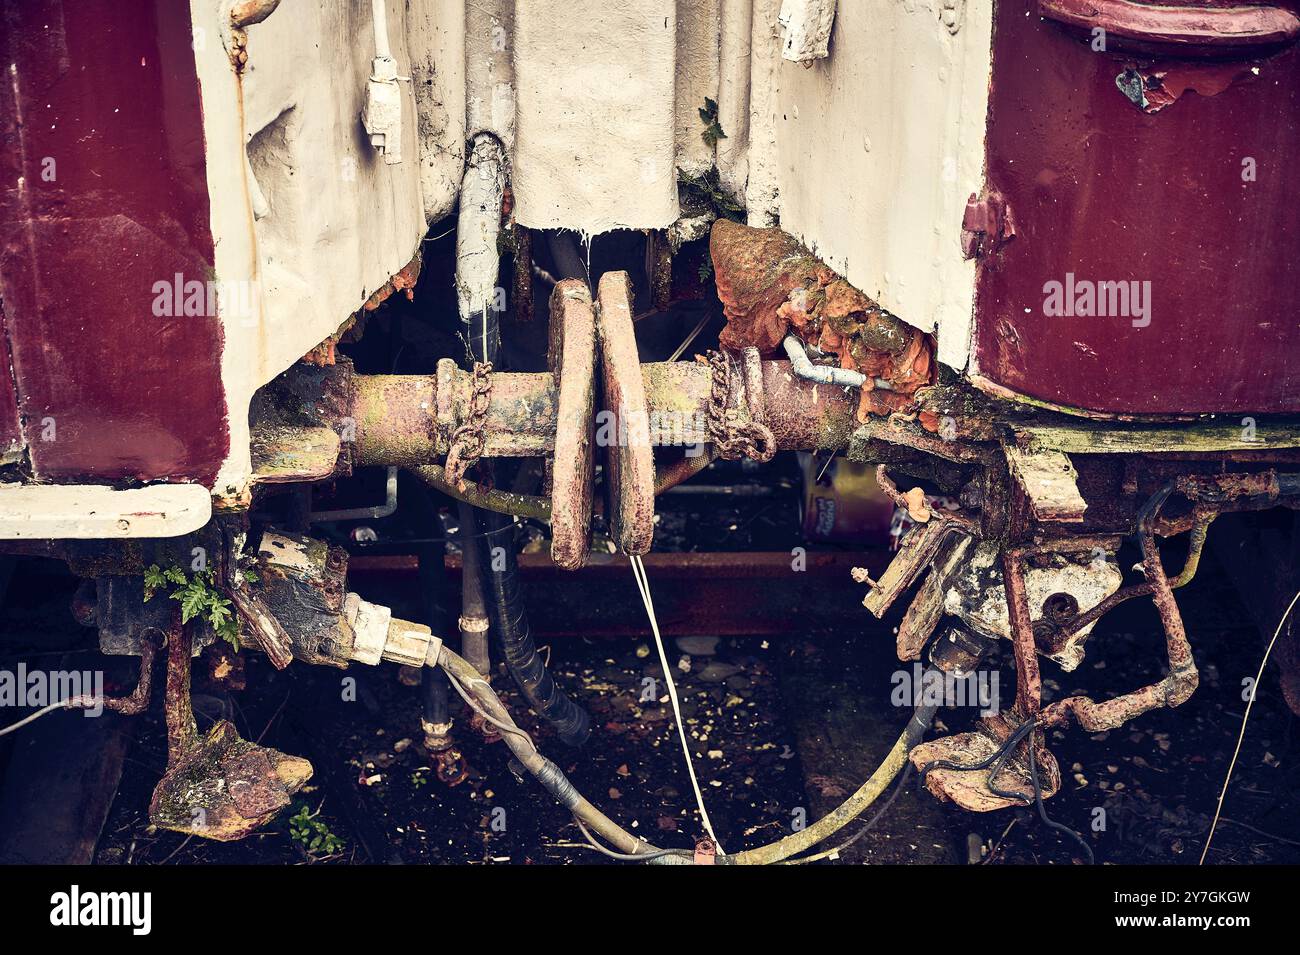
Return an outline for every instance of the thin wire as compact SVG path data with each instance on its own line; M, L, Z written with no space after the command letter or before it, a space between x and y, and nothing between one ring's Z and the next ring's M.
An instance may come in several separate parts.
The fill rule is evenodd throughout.
M1046 812L1037 770L1034 741L1031 737L1028 746L1028 755L1030 772L1038 814L1041 820L1046 827L1069 836L1081 846L1085 853L1089 865L1095 864L1095 857L1092 849L1083 836L1069 827L1063 824L1050 819Z
M590 848L612 859L623 861L646 861L670 855L684 854L684 850L672 849L664 849L643 853L620 853L599 844L576 814L573 819L589 845L581 848Z
M1279 622L1262 658L1242 720L1240 731L1219 797L1214 818L1203 849L1198 865L1204 864L1221 815L1221 812L1234 769L1243 743L1248 721L1258 688L1270 655L1281 633L1282 629L1300 598L1298 591L1291 601Z
M696 338L713 316L712 311L705 314L690 333L667 359L668 362L673 362L677 360Z
M1011 736L992 753L983 759L973 764L959 764L947 759L936 759L925 764L919 771L920 781L924 786L928 774L935 768L964 772L975 771L988 768L1001 759L1031 731L1035 724L1033 720L1028 720L1018 726ZM1025 798L1024 794L1016 793L1018 797ZM1000 763L994 773L1002 768ZM990 773L990 782L994 774Z
M713 829L696 775L674 681L672 676L657 620L646 574L642 560L639 555L631 555L629 559L648 616L667 686L687 767L703 826L716 847L719 855L726 855Z
M508 724L493 717L486 712L470 697L450 671L444 667L443 671L451 685L470 708L487 722L507 732L518 735L524 738L535 752L537 747L529 735L524 731L516 726Z
M74 701L68 700L50 704L20 720L0 730L0 737L15 731L56 710L71 706Z
M914 768L909 760L892 793L886 801L857 832L834 848L801 858L787 860L780 864L791 865L805 864L836 856L846 850L873 828L878 821L888 810L906 787Z
M830 456L822 467L815 480L814 483L820 482L821 478L826 472L826 471L835 458L837 452L833 451Z

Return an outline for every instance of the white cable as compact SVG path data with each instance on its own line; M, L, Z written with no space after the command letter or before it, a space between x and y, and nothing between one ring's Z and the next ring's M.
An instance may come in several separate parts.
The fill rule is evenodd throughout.
M72 700L66 700L48 705L30 714L26 717L10 725L0 729L0 737L15 731L56 710L74 705Z
M387 27L386 12L386 0L372 0L372 18L375 35L376 58L391 58L391 54Z
M640 556L632 555L629 559L649 620L666 682L689 775L704 829L712 840L719 855L726 855L713 829L697 779L675 686L659 628L644 566Z
M1252 707L1270 655L1287 621L1300 598L1300 592L1297 592L1286 609L1266 649L1254 682L1251 687L1251 691L1243 716L1239 734L1236 744L1219 797L1212 825L1207 837L1198 865L1204 865L1214 835L1217 827L1228 787L1239 756Z

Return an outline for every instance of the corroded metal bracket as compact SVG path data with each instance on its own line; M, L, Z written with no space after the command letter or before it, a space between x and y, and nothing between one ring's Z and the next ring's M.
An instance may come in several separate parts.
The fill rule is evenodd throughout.
M291 797L311 778L313 771L309 761L242 740L232 723L221 719L200 739L194 720L190 696L191 639L186 627L177 618L169 634L165 706L168 736L168 769L154 791L149 810L150 822L162 828L220 841L234 841L249 835L290 803Z
M552 476L552 557L562 568L575 569L585 562L590 550L591 514L594 488L593 443L595 384L596 323L590 293L585 284L577 279L566 279L557 284L550 301L554 355L554 373L559 394Z
M626 272L611 272L601 277L598 288L597 313L605 422L610 426L602 442L598 428L598 442L605 445L606 490L609 497L611 524L616 541L625 553L638 556L649 551L653 536L654 498L654 463L649 431L650 419L642 367L639 361L631 310L631 282Z

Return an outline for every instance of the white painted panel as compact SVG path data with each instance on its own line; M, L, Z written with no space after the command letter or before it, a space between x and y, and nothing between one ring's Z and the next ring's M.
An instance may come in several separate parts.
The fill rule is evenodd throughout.
M669 0L518 0L515 10L515 79L517 87L516 145L512 156L517 220L530 228L565 228L596 234L619 228L665 228L677 218L674 91L675 86L676 4Z
M944 23L944 0L856 0L839 4L828 56L808 67L781 61L776 128L780 220L782 227L796 235L854 284L907 322L927 330L938 329L940 360L959 369L967 365L973 304L974 263L963 260L960 246L962 216L969 194L981 191L991 44L991 0L946 3L956 32Z
M13 540L133 538L150 538L179 536L202 528L211 518L211 498L209 490L198 484L161 484L144 488L121 490L99 485L34 485L4 484L0 487L0 539Z
M401 81L403 162L389 165L370 145L359 121L376 46L370 0L283 0L266 21L248 28L248 61L241 78L235 74L222 38L222 13L230 7L219 0L191 0L191 19L205 41L196 44L195 54L201 89L212 229L216 246L216 280L249 291L221 305L225 340L222 369L230 418L231 452L218 480L217 493L238 494L249 476L247 409L253 392L335 331L417 253L426 228L421 183L443 176L453 183L459 171L430 169L417 141L416 109L410 81ZM405 0L387 0L388 41L401 77L412 77ZM419 38L422 67L414 74L426 78L431 43L445 57L459 55L454 26L444 38L430 28L426 9L413 32ZM456 103L441 135L460 138L463 127L463 107ZM454 150L437 165L459 164ZM438 3L438 10L461 13L450 4ZM446 208L448 195L432 203Z

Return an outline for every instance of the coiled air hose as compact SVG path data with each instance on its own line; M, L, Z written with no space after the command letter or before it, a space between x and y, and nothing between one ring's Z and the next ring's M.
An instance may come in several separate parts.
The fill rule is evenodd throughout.
M590 721L586 711L574 703L558 686L544 664L532 637L527 612L521 595L516 554L507 533L514 524L508 516L492 511L477 511L476 518L482 527L486 546L479 548L482 577L490 620L508 669L525 700L536 713L553 727L562 741L571 746L581 746L590 736Z

